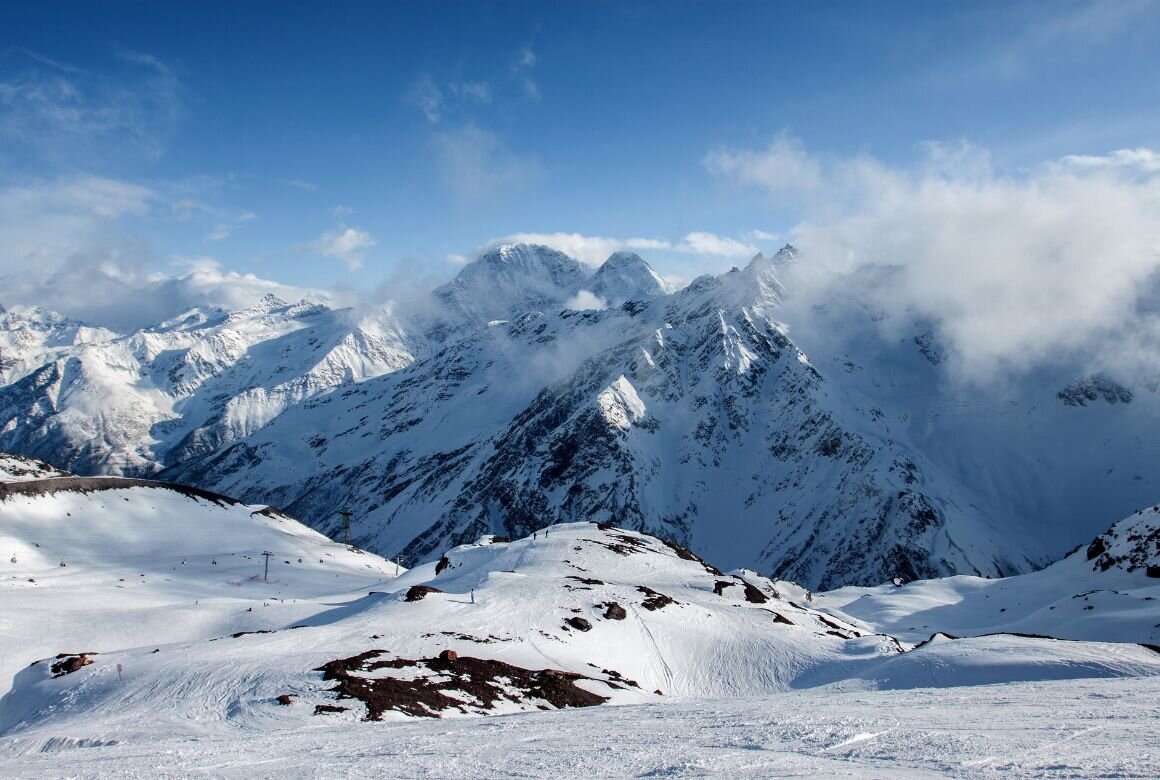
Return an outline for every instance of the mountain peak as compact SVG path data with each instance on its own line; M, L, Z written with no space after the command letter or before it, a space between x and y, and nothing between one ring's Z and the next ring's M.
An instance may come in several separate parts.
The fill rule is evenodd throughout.
M790 243L786 243L774 256L772 259L774 263L786 263L796 261L800 256L799 250Z
M263 306L273 308L285 306L289 305L288 302L280 298L276 295L272 293L268 293L261 298L260 303Z
M614 303L663 295L669 292L668 285L653 269L650 265L637 254L629 251L619 251L612 253L593 275L590 285L591 291L598 296Z

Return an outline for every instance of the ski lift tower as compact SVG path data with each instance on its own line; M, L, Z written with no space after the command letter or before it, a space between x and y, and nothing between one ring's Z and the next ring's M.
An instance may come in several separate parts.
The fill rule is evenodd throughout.
M345 509L338 511L343 520L343 538L344 544L348 547L352 546L351 545L350 524L351 510L343 508Z

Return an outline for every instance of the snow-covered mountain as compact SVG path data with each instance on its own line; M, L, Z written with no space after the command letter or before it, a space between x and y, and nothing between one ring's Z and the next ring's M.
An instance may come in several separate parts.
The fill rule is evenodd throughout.
M269 294L253 307L236 313L192 309L155 327L124 336L87 329L43 312L6 317L4 334L18 356L8 385L0 389L0 447L40 457L79 473L145 475L158 471L169 461L207 452L259 429L286 408L332 387L395 369L412 361L411 342L386 310L361 317L304 300L292 305Z
M0 390L0 445L87 472L151 474L282 507L324 532L335 534L339 508L353 511L355 541L384 555L431 561L446 547L493 533L519 537L547 523L593 520L660 535L715 560L820 587L964 574L996 577L1040 567L1157 495L1160 448L1149 434L1160 417L1156 393L1062 366L1030 372L999 392L947 380L935 323L896 322L894 341L879 336L880 313L856 295L890 282L889 270L854 280L849 300L807 310L790 305L804 262L792 248L672 292L636 254L616 253L595 270L546 247L515 245L489 250L419 305L360 319L304 302L292 306L271 300L236 315L197 312L150 330L93 344L65 344L57 356Z

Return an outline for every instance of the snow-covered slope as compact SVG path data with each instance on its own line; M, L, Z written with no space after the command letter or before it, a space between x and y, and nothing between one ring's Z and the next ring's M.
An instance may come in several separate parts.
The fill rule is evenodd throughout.
M1160 757L1152 747L1160 741L1156 702L1160 697L1160 678L1057 681L915 691L860 691L808 690L732 700L666 700L634 706L598 707L518 714L502 718L351 724L319 718L307 728L238 729L210 737L154 734L148 739L100 745L90 738L33 733L0 741L0 776L22 779L71 777L182 778L192 777L423 777L489 779L504 777L724 777L733 778L812 777L933 778L1160 777ZM103 733L95 720L84 733Z
M1045 635L1062 639L1143 643L1160 646L1160 508L1153 506L1137 512L1056 563L1032 573L1001 579L962 576L867 588L848 587L817 595L815 603L856 617L864 630L888 632L904 641L920 641L938 631L958 637L1003 632Z
M285 517L154 488L38 492L49 480L0 501L5 540L36 575L5 580L6 630L2 647L8 670L16 671L13 688L0 701L0 749L19 758L40 751L107 745L140 746L178 737L206 740L203 751L239 735L308 734L336 721L373 739L380 733L363 720L466 716L612 704L660 702L705 699L764 696L823 685L828 692L1122 677L1149 678L1160 675L1160 654L1136 645L1055 641L1006 636L930 642L912 651L887 635L867 633L793 583L771 581L748 572L722 573L685 550L644 535L583 522L550 526L513 542L489 536L390 579L384 561L322 541ZM254 552L274 547L270 584L261 579ZM33 634L32 614L51 621ZM46 659L28 666L29 653Z
M283 626L327 608L307 600L366 589L393 575L396 567L371 554L342 547L279 512L190 489L114 478L66 478L0 483L0 690L6 692L15 674L36 659L64 652L104 651L158 645ZM266 581L264 551L272 552Z
M68 473L55 468L48 463L35 458L0 452L0 483L43 479L70 475Z

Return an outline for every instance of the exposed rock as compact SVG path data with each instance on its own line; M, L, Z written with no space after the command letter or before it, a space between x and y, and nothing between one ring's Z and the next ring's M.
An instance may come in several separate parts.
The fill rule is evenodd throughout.
M603 616L605 619L620 620L626 619L627 613L625 609L617 602L610 602L605 605L606 608Z
M654 611L669 605L678 603L669 596L660 593L646 586L638 586L637 590L642 593L646 594L647 598L642 602L642 606L647 610Z
M1096 374L1079 379L1058 392L1057 396L1065 404L1071 406L1082 406L1102 400L1109 404L1130 403L1133 399L1133 394L1130 389L1116 382L1103 374Z
M568 625L577 630L585 632L591 630L592 626L589 620L582 617L576 616L565 619L565 621Z
M87 665L91 665L94 661L89 657L96 653L85 652L87 653L71 654L63 653L56 656L58 660L51 665L50 670L54 677L60 677L75 672Z
M744 595L747 602L758 604L766 603L769 599L761 590L749 583L743 581Z
M576 680L590 679L577 674L550 669L530 670L496 660L459 656L453 662L439 658L417 660L382 658L384 651L372 650L353 657L331 661L317 670L323 672L323 680L336 680L338 684L333 690L342 698L355 698L366 703L368 720L380 720L386 711L396 711L419 717L439 717L447 711L484 714L505 701L518 703L535 702L558 708L594 706L606 702L607 698L588 692L575 685ZM404 670L399 677L390 676L390 670ZM318 705L316 713L322 708L332 705Z
M442 593L443 591L435 587L423 585L416 585L409 588L405 596L405 601L410 602L415 602L423 599L428 593Z

